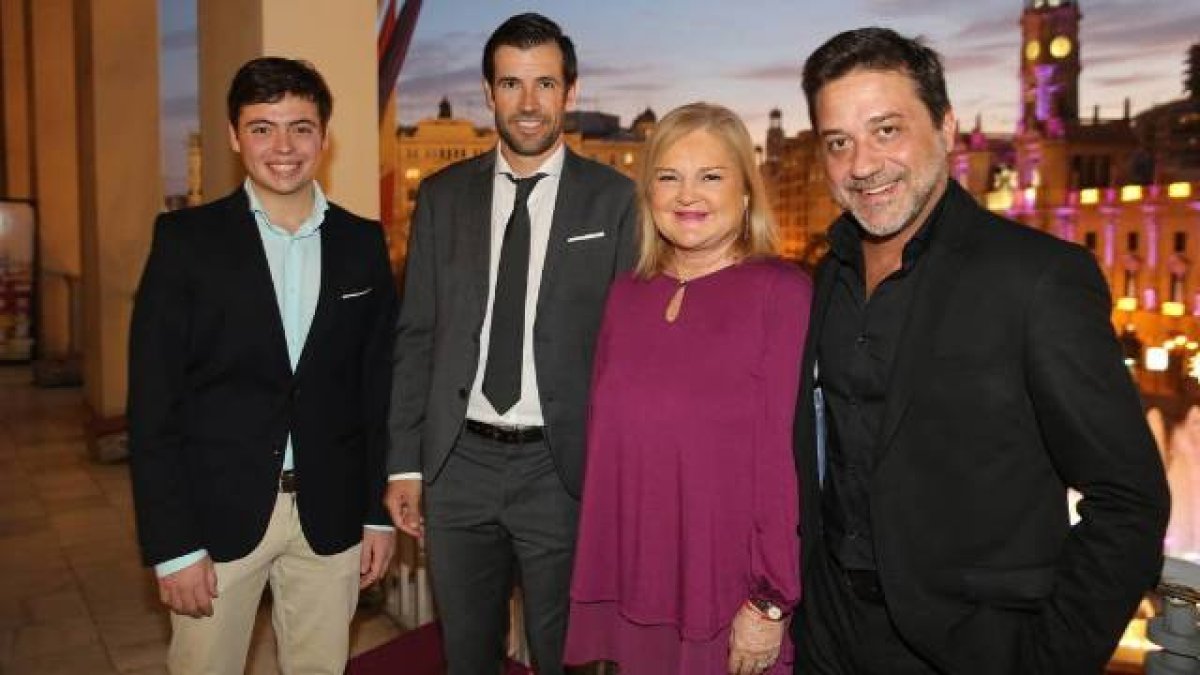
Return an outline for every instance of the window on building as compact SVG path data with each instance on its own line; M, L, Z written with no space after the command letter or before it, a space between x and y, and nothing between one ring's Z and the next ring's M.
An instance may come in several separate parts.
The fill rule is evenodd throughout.
M1182 253L1186 252L1187 244L1187 236L1186 232L1174 232L1173 252L1178 253Z
M1086 232L1084 238L1084 246L1090 251L1095 252L1097 248L1097 236L1096 232Z
M1136 253L1138 250L1139 240L1139 236L1137 232L1131 232L1127 234L1127 244L1126 248L1129 253Z

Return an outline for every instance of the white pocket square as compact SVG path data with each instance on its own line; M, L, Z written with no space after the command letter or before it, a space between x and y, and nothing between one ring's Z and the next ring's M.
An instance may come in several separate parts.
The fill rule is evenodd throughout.
M369 287L361 290L344 293L340 296L342 300L343 299L350 299L363 296L371 292L374 288Z
M594 232L575 236L567 238L567 243L571 243L593 239L601 238L605 236L605 232L603 231Z

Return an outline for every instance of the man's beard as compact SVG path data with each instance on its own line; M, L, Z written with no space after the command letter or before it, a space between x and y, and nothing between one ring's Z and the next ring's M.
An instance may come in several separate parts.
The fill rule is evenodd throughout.
M530 141L525 141L516 137L509 129L508 124L501 123L501 120L497 120L497 129L501 138L509 149L521 156L534 157L541 155L553 147L560 137L562 128L561 121L555 125L551 118L538 115L537 120L548 125L544 135ZM516 116L508 120L509 124L515 125L523 119L535 119L528 117Z

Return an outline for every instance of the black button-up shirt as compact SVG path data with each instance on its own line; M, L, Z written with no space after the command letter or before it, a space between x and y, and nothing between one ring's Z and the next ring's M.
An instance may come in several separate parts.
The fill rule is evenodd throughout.
M819 385L823 390L825 400L827 465L822 496L826 540L836 560L846 569L876 570L870 514L869 489L875 464L880 452L880 434L894 357L913 298L920 258L927 247L942 209L941 202L903 250L901 268L883 280L868 298L859 226L852 218L843 215L830 230L830 260L835 278L818 345Z

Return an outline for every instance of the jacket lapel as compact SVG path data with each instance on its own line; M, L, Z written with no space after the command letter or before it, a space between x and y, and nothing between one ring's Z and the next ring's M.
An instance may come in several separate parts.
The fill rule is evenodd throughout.
M918 276L911 307L899 340L891 374L889 378L880 439L881 459L887 454L894 436L910 404L915 383L927 372L935 336L946 317L946 298L957 283L960 269L970 255L969 223L977 216L971 212L979 207L952 179L947 188L946 202L928 251L918 263Z
M549 297L557 286L554 281L561 268L561 263L566 254L567 240L587 225L586 217L580 211L581 200L578 193L584 188L580 178L581 160L568 148L564 148L565 154L555 202L554 213L548 239L538 297L538 306L536 316L541 316Z
M463 234L463 249L470 258L471 286L475 291L474 301L478 312L478 320L482 324L488 299L491 246L492 199L495 174L495 150L484 155L484 159L470 176L462 198L465 202L462 222L457 224L455 231Z
M342 278L341 265L346 264L353 259L351 252L346 250L347 244L342 221L332 206L327 210L319 232L321 239L321 270L318 299L313 318L296 366L295 374L298 378L302 373L315 344L319 344L333 324L333 317L336 299L334 295L338 286L335 281Z
M260 321L255 321L252 330L266 330L265 342L272 345L274 365L290 372L285 334L266 255L258 229L243 188L239 187L228 199L228 214L224 222L229 223L231 244L228 252L235 258L233 267L241 278L234 286L244 292L244 301L252 306L253 315L264 318Z

